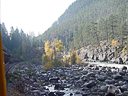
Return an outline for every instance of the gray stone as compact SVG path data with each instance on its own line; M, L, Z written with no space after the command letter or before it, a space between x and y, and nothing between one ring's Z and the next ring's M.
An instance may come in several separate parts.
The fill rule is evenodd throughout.
M100 86L100 91L107 92L108 86Z
M62 96L66 93L62 92L58 92L60 91L56 92L56 95L58 96Z
M99 81L105 81L106 78L103 76L99 75L98 78Z
M121 86L121 90L122 92L127 91L128 87L128 84L124 84L126 85Z
M117 74L118 75L114 75L113 78L117 80L123 79L123 77L121 75Z
M95 77L95 73L91 72L90 71L87 75L87 77Z
M51 92L47 95L50 96L56 96L54 92Z
M122 71L118 73L121 75L124 76L125 74L126 73Z
M97 85L96 84L94 81L90 81L90 82L85 84L87 88L91 88Z
M115 80L106 80L104 81L108 84L114 84L115 82Z

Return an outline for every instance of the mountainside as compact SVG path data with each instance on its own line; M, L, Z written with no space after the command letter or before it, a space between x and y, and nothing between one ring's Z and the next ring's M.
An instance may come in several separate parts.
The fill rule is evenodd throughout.
M49 28L45 33L38 37L39 38L44 40L49 40L51 41L55 39L60 39L62 40L64 44L66 49L64 50L77 49L78 49L84 46L88 46L86 45L97 43L102 40L106 40L117 39L121 42L123 35L119 36L128 28L127 24L128 26L127 18L128 20L128 0L76 0L72 5L71 4L67 10L66 10L62 16L60 16L58 20L53 23L52 27Z

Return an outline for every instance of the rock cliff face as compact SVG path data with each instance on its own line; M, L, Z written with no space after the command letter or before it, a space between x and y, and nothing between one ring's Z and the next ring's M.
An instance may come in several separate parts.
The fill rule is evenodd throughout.
M83 62L88 61L92 62L93 61L108 62L120 64L128 64L128 56L126 55L127 53L125 50L125 55L123 55L121 51L122 51L122 50L121 46L114 47L110 44L112 43L102 41L101 43L100 41L100 46L95 46L97 45L91 46L90 45L86 47L82 50L81 50L79 55L80 55Z

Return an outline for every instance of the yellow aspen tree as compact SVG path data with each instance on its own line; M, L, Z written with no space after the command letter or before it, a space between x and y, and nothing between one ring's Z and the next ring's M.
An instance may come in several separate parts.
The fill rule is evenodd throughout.
M56 41L56 51L59 51L64 48L62 44L62 41L60 40L58 41Z
M125 55L126 49L124 47L122 50L122 54Z
M63 66L66 67L69 65L68 60L69 59L65 56L63 59L63 64L64 62Z
M54 67L52 61L48 61L44 66L43 69L47 71L48 70L50 70Z
M63 44L61 40L54 40L51 45L52 45L52 47L54 51L54 57L55 59L58 53L60 56L59 52L60 54L60 50L64 48L62 44Z
M118 41L113 39L111 44L113 47L117 47L118 42L116 42Z
M45 43L45 47L44 50L45 48L45 53L47 53L49 49L50 45L50 42L47 40Z
M47 54L46 54L49 58L51 61L53 58L53 53L55 51L51 48L49 48Z
M76 62L76 51L72 51L70 55L70 60L71 64L75 64Z
M114 47L115 51L115 57L117 57L117 51L116 53L117 49L118 41L113 39L111 45Z
M78 55L76 58L76 63L79 64L81 63L81 57Z

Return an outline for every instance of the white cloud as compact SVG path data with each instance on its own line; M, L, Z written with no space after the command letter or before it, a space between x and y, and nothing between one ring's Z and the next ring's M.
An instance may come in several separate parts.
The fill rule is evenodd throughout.
M75 1L76 0L1 0L1 21L5 23L7 29L9 30L11 26L14 26L14 28L18 27L20 30L21 28L25 31L24 32L34 31L37 36L38 32L42 33L48 29L52 24L53 22L57 20L59 16L61 16L71 3Z

